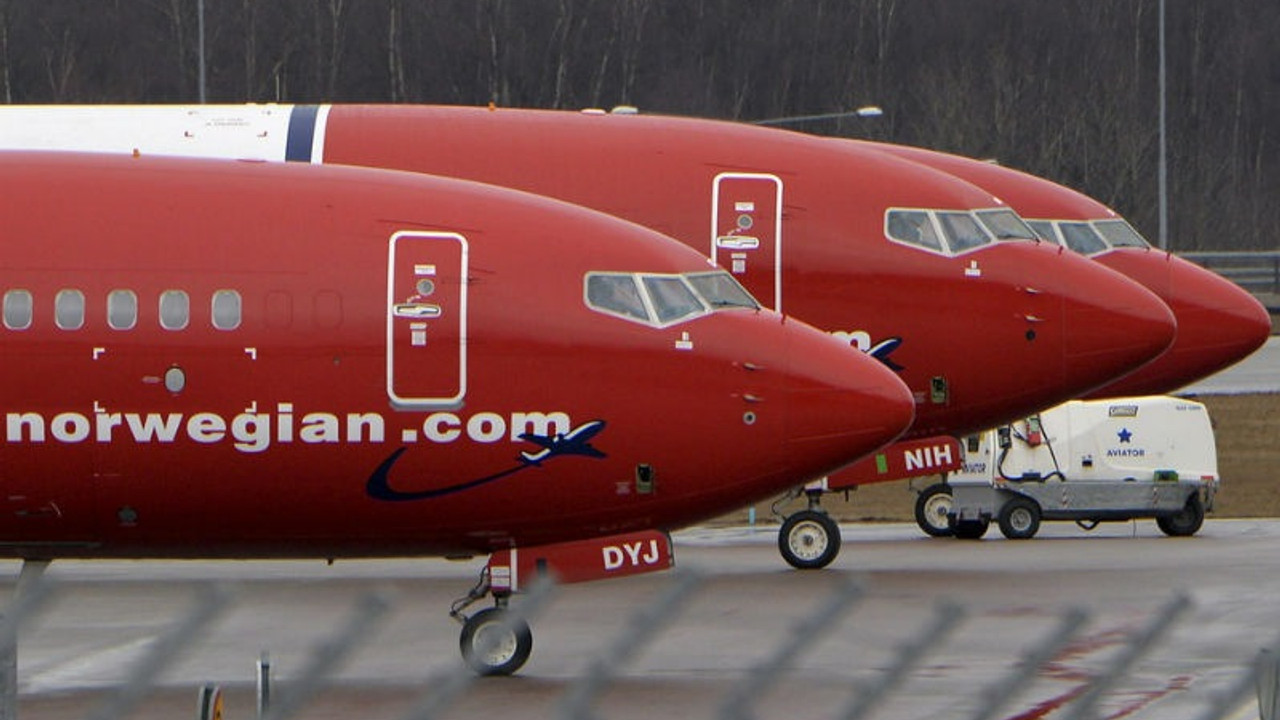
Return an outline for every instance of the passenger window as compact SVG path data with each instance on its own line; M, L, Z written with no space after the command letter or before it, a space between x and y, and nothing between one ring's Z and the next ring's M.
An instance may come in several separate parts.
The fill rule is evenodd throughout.
M706 312L701 303L682 278L669 276L643 276L644 285L656 311L660 323L665 324L691 315Z
M901 242L915 245L939 252L945 252L934 228L929 213L924 211L888 210L886 224L886 233L889 238Z
M218 290L213 294L212 305L212 323L215 329L229 331L238 328L241 322L242 314L242 306L240 294L234 290Z
M957 254L989 243L991 239L982 229L972 215L966 212L939 212L938 217L949 246L952 252Z
M5 293L3 301L3 320L5 327L11 330L24 330L30 328L33 317L33 300L30 291L19 289L12 289Z
M138 315L138 306L136 294L132 290L118 289L110 292L107 299L107 318L109 327L116 330L128 330L136 326Z
M1118 219L1114 220L1096 221L1094 225L1096 229L1112 247L1130 247L1147 248L1151 245L1125 220Z
M167 290L161 294L159 303L160 323L164 329L173 331L185 329L189 323L190 315L189 297L185 291L177 290Z
M1035 239L1036 233L1012 210L1001 209L993 210L978 211L976 215L990 234L994 236L996 240L1026 240Z
M1089 224L1084 222L1062 222L1058 226L1066 244L1073 251L1086 255L1094 254L1105 251L1108 247L1105 242Z
M1040 239L1056 245L1060 244L1051 221L1045 220L1028 220L1027 223L1033 230Z
M587 279L587 302L590 307L642 321L648 321L648 315L634 277L629 274L588 274Z
M687 279L694 289L713 310L730 307L740 307L754 309L759 309L759 304L728 272L720 271L687 275Z
M63 289L58 292L55 298L55 319L57 327L64 330L77 330L83 326L85 317L85 300L82 292L74 289Z

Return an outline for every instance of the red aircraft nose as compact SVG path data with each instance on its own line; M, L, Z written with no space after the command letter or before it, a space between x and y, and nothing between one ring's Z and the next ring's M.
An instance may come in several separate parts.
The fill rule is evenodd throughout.
M1262 304L1237 285L1214 273L1170 254L1142 249L1120 249L1095 258L1100 262L1122 273L1157 293L1172 310L1177 320L1176 339L1168 352L1138 371L1092 393L1092 398L1169 393L1231 365L1252 353L1266 341L1271 329L1270 318Z
M887 367L830 336L797 331L808 328L793 320L786 320L791 329L792 357L796 358L787 375L788 424L784 443L789 461L793 468L804 466L813 478L829 473L893 441L910 427L914 419L913 397L906 385Z
M1064 382L1080 396L1100 386L1138 369L1164 353L1171 345L1175 337L1177 325L1173 312L1154 293L1123 276L1084 258L1065 253L1060 281L1078 291L1066 297L1066 326L1064 362Z

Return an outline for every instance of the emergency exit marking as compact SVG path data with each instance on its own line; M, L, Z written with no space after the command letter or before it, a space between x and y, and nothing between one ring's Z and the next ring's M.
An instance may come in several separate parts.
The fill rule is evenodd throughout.
M755 208L754 202L748 201L735 202L735 211L741 213L747 213L754 212Z
M435 264L414 264L414 274L418 276L435 276L437 271Z

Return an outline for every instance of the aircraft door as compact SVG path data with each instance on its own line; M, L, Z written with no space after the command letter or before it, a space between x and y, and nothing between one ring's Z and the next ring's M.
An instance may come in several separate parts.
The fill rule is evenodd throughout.
M782 309L781 267L782 257L782 180L775 175L755 173L721 173L715 177L713 185L711 260L735 276L764 306L778 311Z
M467 269L468 247L466 239L457 233L406 231L397 233L390 238L387 295L387 392L394 407L408 410L458 407L466 394Z

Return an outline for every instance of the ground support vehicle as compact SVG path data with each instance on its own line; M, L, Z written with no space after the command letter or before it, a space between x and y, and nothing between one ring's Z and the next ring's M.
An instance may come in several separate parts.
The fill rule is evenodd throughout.
M1212 425L1203 403L1175 397L1154 396L1066 403L1027 419L964 439L962 468L918 494L916 521L927 534L972 539L983 537L993 520L1008 539L1033 538L1044 520L1070 520L1089 530L1104 521L1155 518L1161 530L1171 536L1190 536L1200 529L1206 512L1211 510L1219 482Z

